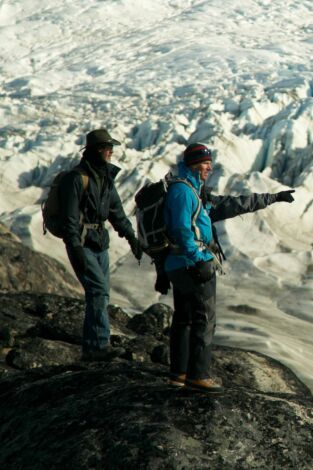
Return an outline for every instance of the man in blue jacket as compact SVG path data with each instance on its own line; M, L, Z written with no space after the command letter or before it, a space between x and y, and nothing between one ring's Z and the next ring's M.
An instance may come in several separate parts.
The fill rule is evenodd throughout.
M216 320L215 310L216 298L216 277L218 244L214 240L212 223L241 214L261 209L274 202L281 201L290 202L294 200L291 194L293 190L283 191L276 194L252 194L248 196L212 196L204 183L212 169L212 153L204 144L197 143L189 145L185 150L183 162L179 164L179 177L187 182L178 182L170 185L165 204L165 221L172 246L165 262L165 271L173 286L174 308L170 340L170 383L177 386L186 385L193 389L214 393L221 393L224 388L211 377L210 371L212 343ZM162 279L157 279L156 290L162 283Z

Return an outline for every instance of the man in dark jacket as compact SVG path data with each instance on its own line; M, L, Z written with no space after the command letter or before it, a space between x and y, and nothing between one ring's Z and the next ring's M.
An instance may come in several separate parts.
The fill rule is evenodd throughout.
M291 194L293 190L283 191L276 194L252 194L248 196L233 197L213 196L203 184L212 170L212 159L210 150L203 144L196 143L190 145L185 149L183 162L179 164L179 178L186 179L189 185L179 181L170 185L165 204L165 220L172 247L165 261L165 270L168 278L173 285L174 309L170 339L170 383L177 386L186 385L190 388L213 393L221 393L223 389L210 374L212 342L215 328L216 271L219 264L216 254L220 252L218 243L214 240L212 223L246 213L261 209L272 203L279 201L291 202L294 200ZM156 289L164 293L167 289L165 276L159 275L156 284Z
M109 162L115 145L121 145L118 141L112 138L106 129L98 129L87 134L86 145L80 164L65 176L60 183L59 193L62 203L61 214L64 233L63 239L72 266L85 291L86 309L83 330L83 360L98 360L105 359L109 356L121 354L121 350L110 345L110 328L107 308L109 301L109 257L108 253L109 241L108 231L105 227L105 221L109 221L120 237L126 238L135 257L140 260L142 251L131 224L124 212L121 201L114 184L114 180L120 169Z

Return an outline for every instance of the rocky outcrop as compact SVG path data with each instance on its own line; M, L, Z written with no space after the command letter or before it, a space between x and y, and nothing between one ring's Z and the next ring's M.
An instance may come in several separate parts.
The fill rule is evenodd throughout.
M3 225L0 222L0 292L19 292L30 291L38 293L45 292L77 297L82 295L82 290L77 280L65 269L63 265L54 259L34 251L20 242L18 238Z
M130 319L119 307L110 306L113 344L122 345L125 351L122 357L99 363L85 363L80 360L80 345L84 306L82 300L50 295L20 294L0 294L0 339L2 350L2 371L0 383L0 437L1 443L0 466L6 470L33 469L150 469L274 469L313 469L312 435L313 421L312 395L290 370L268 357L249 351L219 347L214 349L213 374L221 378L226 388L223 396L215 397L183 388L173 388L168 385L168 328L171 312L169 307L159 304Z

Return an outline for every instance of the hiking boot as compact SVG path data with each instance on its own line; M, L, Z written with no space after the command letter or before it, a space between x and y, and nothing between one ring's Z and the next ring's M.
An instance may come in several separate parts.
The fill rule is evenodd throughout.
M82 357L82 361L92 362L93 361L109 361L116 357L118 357L122 356L126 352L124 348L118 347L114 347L111 345L107 345L105 348L98 350L83 351Z
M186 375L187 374L170 374L169 383L169 385L180 387L182 387L185 385Z
M221 394L225 391L224 390L223 386L219 384L211 378L206 378L208 379L196 379L192 380L190 379L186 379L185 383L187 388L193 390L200 391L213 394Z

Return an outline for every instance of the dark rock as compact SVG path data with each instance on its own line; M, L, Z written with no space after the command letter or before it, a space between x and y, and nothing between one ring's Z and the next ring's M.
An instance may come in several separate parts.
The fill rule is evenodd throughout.
M53 341L40 338L31 338L20 343L18 348L11 349L6 358L6 360L9 365L18 369L29 369L46 366L57 365L71 364L79 360L81 356L81 347L59 341Z
M22 293L0 294L0 344L4 347L13 346L14 343L25 336L40 337L47 339L63 341L74 344L81 345L85 305L84 300L80 299L64 297L58 295ZM116 314L110 315L112 329L117 335L122 334L127 334L131 336L132 332L125 327L125 326L130 317L125 313L121 311ZM111 305L109 309L111 313Z
M0 292L23 292L27 291L39 293L43 292L64 295L71 297L78 297L82 295L82 290L80 285L76 279L67 271L63 265L54 259L46 255L34 251L20 242L20 241L14 234L9 231L7 227L0 223Z
M49 309L49 313L39 322L37 324L37 335L45 338L69 342L70 343L81 345L82 339L82 329L85 313L85 301L78 299L69 299L65 297L59 297L54 299L54 305L53 310Z
M165 344L163 344L155 346L151 353L151 358L152 362L158 363L166 365L169 365L170 363L169 346Z
M155 339L155 337L148 335L141 335L129 340L127 344L123 345L126 349L127 353L125 357L128 359L137 361L142 362L151 361L151 355L156 347L160 345L160 342Z
M15 342L15 331L6 326L3 327L0 327L0 347L3 348L12 348Z
M259 313L260 313L259 310L255 308L245 304L240 304L242 305L232 305L228 307L231 311L233 311L237 313L246 314L250 315L251 314L255 315Z
M158 303L151 306L147 309L141 314L138 314L129 320L127 326L132 330L140 334L150 334L159 337L170 327L173 311L171 307L165 304Z
M11 294L0 294L0 321L1 329L6 331L9 336L17 339L26 336L41 336L50 339L56 339L80 344L83 319L84 303L82 300L54 295L44 294L39 295L28 293L19 293Z
M64 364L78 360L77 352L73 356L70 349L65 351L59 345L64 344L81 346L85 305L83 300L46 294L39 295L27 293L19 293L17 294L0 294L0 302L2 306L0 310L0 345L6 349L3 355L3 359L8 366L23 369L54 364ZM122 347L126 350L124 357L130 360L142 362L150 361L153 350L158 346L162 348L162 344L153 335L138 335L127 327L129 316L118 307L109 306L109 310L112 334L111 341L113 346ZM51 349L49 353L48 345L52 345L54 340L60 350L59 357L53 358L51 363L49 357L54 354ZM153 362L165 363L164 354L153 352ZM36 341L28 342L24 338L39 338L48 342L40 342ZM155 335L158 330L154 324ZM6 366L2 366L2 370L7 370Z
M38 316L34 315L30 307L30 304L39 302L39 296L35 296L30 294L0 294L0 320L1 330L3 331L2 338L10 338L11 343L14 343L16 338L28 334L34 328L38 321Z
M163 333L169 326L171 312L158 304L132 321L117 306L110 310L113 333L111 345L122 347L126 353L111 361L86 363L81 361L81 333L84 314L84 301L77 299L45 294L0 294L0 339L2 346L0 368L0 438L1 444L0 467L7 470L84 469L184 469L289 470L313 468L312 438L313 402L311 392L290 370L274 360L255 352L217 346L213 350L212 376L221 379L226 389L222 396L215 398L210 395L168 386L169 339Z
M71 366L37 369L9 377L0 381L0 410L2 418L0 429L1 448L0 465L7 470L24 469L90 469L94 468L123 469L238 469L310 469L313 464L312 439L312 396L299 394L266 393L248 388L234 386L227 389L224 395L217 398L201 393L182 389L170 388L167 384L167 368L153 364L141 364L125 361L115 363L77 364Z
M265 355L252 351L242 350L238 348L233 348L220 346L213 349L213 362L212 366L215 375L223 378L223 384L227 387L244 387L254 389L266 393L285 393L290 394L311 395L308 387L301 382L291 370L284 366L279 362Z
M114 305L110 304L108 307L109 319L119 326L119 328L127 327L127 324L130 318L119 306Z

